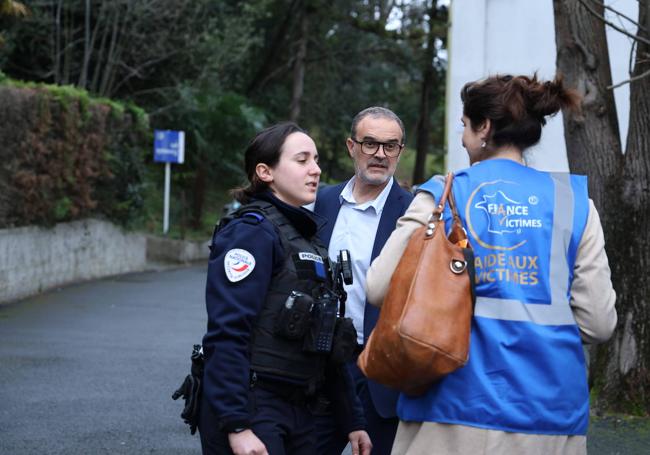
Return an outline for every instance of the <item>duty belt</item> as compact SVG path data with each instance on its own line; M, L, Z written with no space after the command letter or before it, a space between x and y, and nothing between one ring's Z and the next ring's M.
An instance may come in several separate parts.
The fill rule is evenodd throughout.
M253 389L257 387L275 394L283 400L295 405L303 405L308 403L314 399L315 395L314 391L310 391L307 385L303 385L275 380L266 379L258 376L255 372L252 372L250 384L250 388Z

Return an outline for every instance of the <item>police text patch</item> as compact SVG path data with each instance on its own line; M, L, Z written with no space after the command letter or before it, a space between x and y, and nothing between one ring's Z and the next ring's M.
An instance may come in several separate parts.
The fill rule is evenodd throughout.
M299 251L298 256L300 260L307 260L316 262L321 263L323 263L323 260L321 256L312 253L306 252L300 252Z

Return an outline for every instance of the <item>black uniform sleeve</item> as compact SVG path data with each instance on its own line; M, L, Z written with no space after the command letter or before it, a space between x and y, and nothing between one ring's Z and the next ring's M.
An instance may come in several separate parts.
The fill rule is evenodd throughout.
M239 427L248 427L250 423L249 394L250 373L248 351L253 323L264 302L274 269L283 258L282 249L278 236L271 223L266 220L250 216L245 216L231 222L214 236L207 274L206 303L208 322L207 332L203 339L203 347L206 360L205 365L203 392L219 421L221 430L229 432ZM247 259L250 268L250 258L254 259L252 271L242 278L246 271L242 268L247 264L232 262L237 254Z
M335 421L340 423L346 434L358 430L365 430L367 425L362 404L357 395L354 382L346 364L342 364L329 367L326 376L326 394L328 399L331 403Z

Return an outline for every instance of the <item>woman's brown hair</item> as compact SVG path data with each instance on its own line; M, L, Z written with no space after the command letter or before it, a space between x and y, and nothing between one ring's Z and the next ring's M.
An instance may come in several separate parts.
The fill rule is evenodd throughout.
M492 122L487 142L494 146L514 145L522 151L538 142L541 136L541 130L546 121L545 117L556 114L562 107L578 111L580 104L580 97L576 91L565 87L560 76L551 81L539 81L535 73L532 77L524 76L496 75L477 81L468 83L461 89L461 99L463 103L463 114L470 119L472 129L476 129L488 119Z
M264 191L268 188L268 185L257 177L256 170L257 164L262 163L270 167L274 167L279 161L283 144L288 136L296 132L306 133L303 129L293 122L282 122L267 128L259 132L250 142L245 152L244 167L248 180L248 184L242 187L236 188L230 191L231 195L238 201L244 204L248 203L254 195Z

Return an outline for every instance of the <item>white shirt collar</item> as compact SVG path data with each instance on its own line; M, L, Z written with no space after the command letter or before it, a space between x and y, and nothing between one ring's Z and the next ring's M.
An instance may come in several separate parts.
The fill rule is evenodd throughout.
M373 200L360 204L358 204L354 198L353 193L354 184L356 176L349 180L341 192L339 199L341 204L347 203L354 206L355 209L361 210L365 210L370 207L373 207L377 215L381 214L391 189L395 182L393 177L391 177L391 181L387 184L378 196Z

